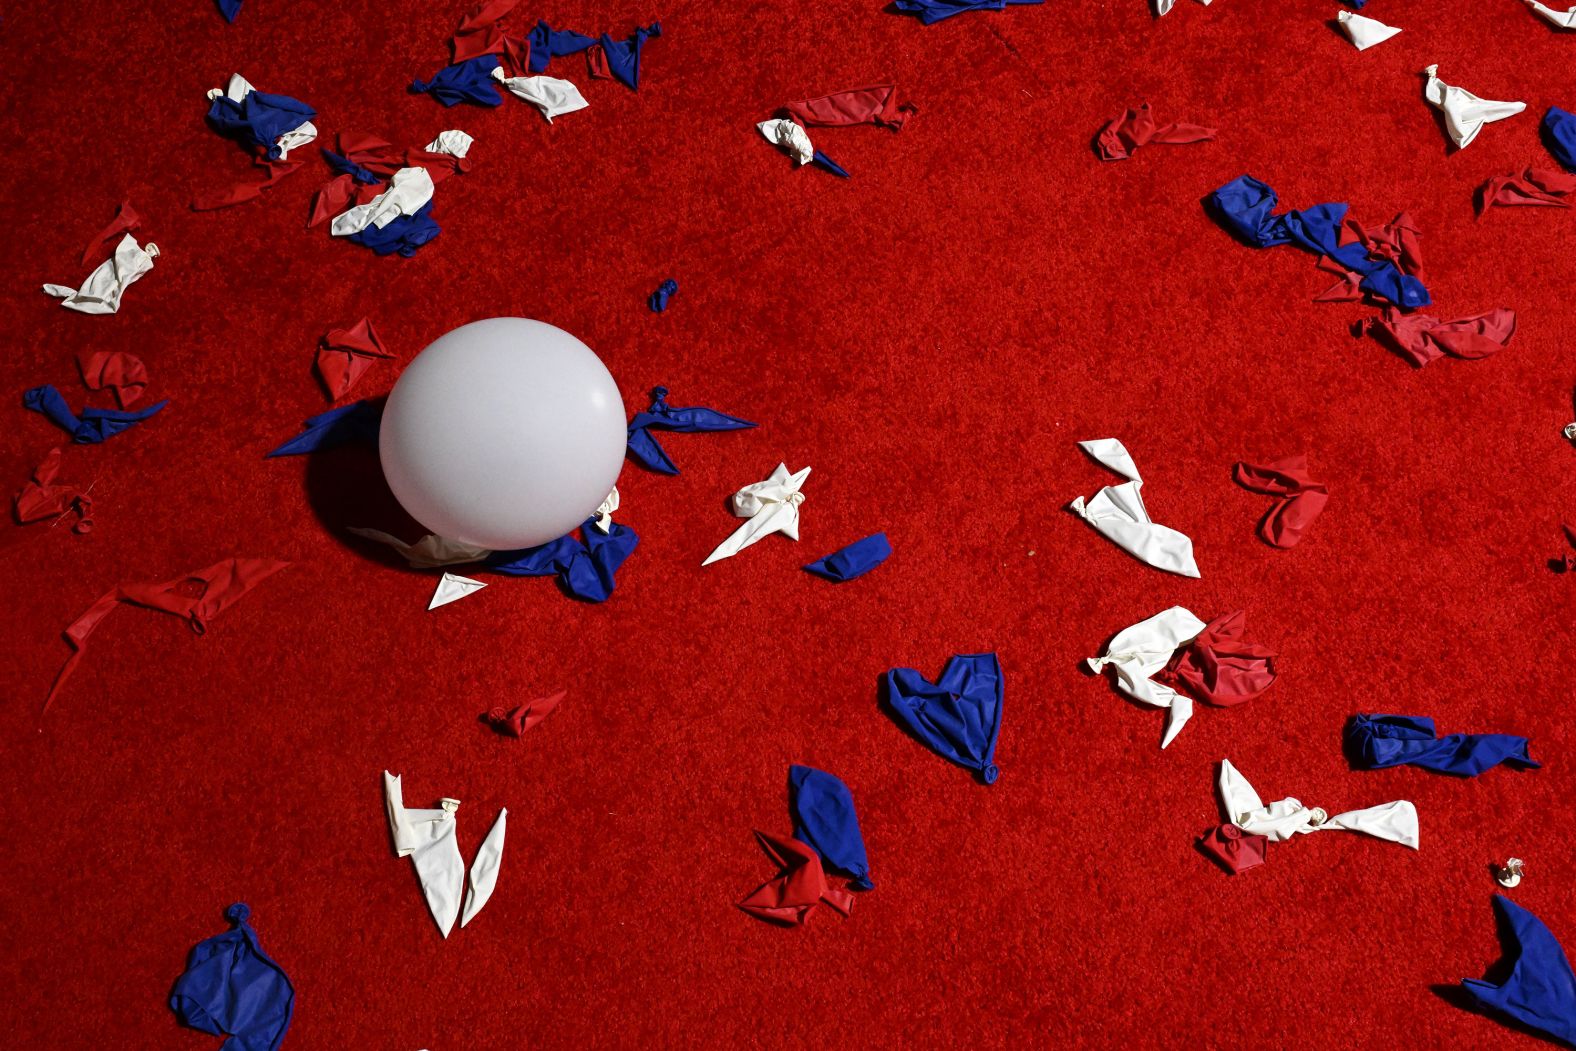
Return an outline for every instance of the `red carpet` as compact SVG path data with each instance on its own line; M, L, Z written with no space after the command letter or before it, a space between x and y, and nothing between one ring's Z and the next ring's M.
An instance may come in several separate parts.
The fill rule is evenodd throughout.
M404 85L437 69L464 2L250 0L232 28L204 1L20 6L5 16L8 264L0 474L14 490L61 434L19 404L23 389L51 381L79 406L78 352L128 349L146 360L164 414L101 446L69 448L63 477L94 483L96 531L6 526L2 801L12 829L9 874L0 884L0 1026L10 1047L208 1048L211 1039L178 1029L165 1001L188 951L237 899L299 990L287 1048L479 1049L543 1046L1547 1047L1457 1005L1445 988L1497 958L1488 864L1517 854L1529 873L1514 895L1576 949L1569 720L1572 580L1550 573L1571 476L1572 215L1547 209L1472 213L1475 186L1544 157L1536 123L1549 104L1573 105L1572 47L1518 4L1378 0L1368 12L1406 32L1362 54L1334 30L1335 3L1183 0L1157 23L1139 0L1049 3L922 26L869 0L763 5L557 3L529 10L560 26L617 35L659 17L636 94L559 59L592 106L549 125L523 103L446 111ZM429 616L433 579L346 535L349 525L416 534L394 511L370 450L267 462L262 455L326 405L310 366L321 332L368 314L399 362L376 366L355 394L379 395L424 344L469 319L516 313L566 327L602 354L635 412L651 387L762 422L751 432L665 438L681 477L625 469L621 516L642 538L606 606L573 603L546 580L505 580ZM383 258L301 227L325 170L315 159L258 203L196 215L187 202L249 173L242 153L203 126L204 92L235 73L316 106L324 136L349 128L418 147L448 126L475 134L474 171L438 187L439 238L411 259ZM1417 368L1346 327L1372 309L1310 301L1332 281L1300 250L1243 248L1204 215L1199 198L1244 171L1273 185L1287 208L1337 199L1370 226L1412 212L1441 317L1514 307L1520 331L1498 357ZM1157 749L1165 715L1126 702L1079 667L1115 631L1177 602L1205 617L1244 607L1253 635L1281 652L1281 682L1251 705L1199 712L1171 749ZM732 906L771 873L750 829L787 833L786 774L795 760L833 771L854 790L877 884L844 920L822 910L803 930L773 929ZM1008 676L999 782L988 788L920 747L877 708L877 677L894 664L938 674L949 654L993 649ZM1408 797L1422 814L1422 852L1350 835L1301 837L1234 879L1194 851L1194 835L1218 821L1213 768L1226 755L1264 794L1342 810ZM388 835L379 788L383 769L403 774L409 804L455 795L467 859L505 805L511 830L497 893L480 919L443 943ZM46 718L38 710L67 649L60 629L118 582L165 580L236 554L292 561L197 637L165 614L118 610ZM1349 772L1338 739L1349 714L1377 709L1435 716L1441 730L1526 733L1545 770L1456 780L1411 769ZM1149 510L1194 538L1202 580L1170 577L1134 561L1061 507L1113 481L1073 443L1120 436L1144 472ZM921 110L904 130L824 130L814 139L854 177L794 169L753 127L784 101L892 79ZM113 318L62 311L37 286L81 279L81 249L129 196L164 253ZM1268 501L1231 484L1231 465L1307 451L1330 506L1296 551L1275 551L1254 535ZM702 572L700 560L736 526L723 501L782 461L811 466L800 544L776 536ZM1446 81L1530 107L1452 156L1417 72L1436 61ZM1089 143L1107 117L1147 98L1159 118L1217 126L1217 143L1149 147L1122 164L1099 164ZM869 578L834 587L798 567L879 528L897 553ZM496 738L477 714L564 688L568 699L520 741ZM667 276L681 291L661 317L644 300Z

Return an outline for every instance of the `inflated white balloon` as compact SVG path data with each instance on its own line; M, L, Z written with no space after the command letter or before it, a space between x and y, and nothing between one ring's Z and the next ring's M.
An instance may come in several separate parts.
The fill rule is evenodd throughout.
M625 456L626 426L623 403L613 378L593 351L568 332L535 320L506 317L477 321L449 332L425 348L406 368L389 395L380 428L380 456L387 483L400 504L420 524L441 537L496 550L531 547L563 536L592 516L614 486Z

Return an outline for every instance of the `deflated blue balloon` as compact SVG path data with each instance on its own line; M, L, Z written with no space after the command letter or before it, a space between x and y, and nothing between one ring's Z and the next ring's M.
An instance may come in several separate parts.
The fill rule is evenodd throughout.
M447 108L465 102L491 107L501 106L503 99L496 89L496 83L491 74L500 65L497 54L485 54L443 68L428 81L413 81L409 89L411 93L425 93L431 95Z
M638 535L628 527L615 522L610 524L609 532L605 535L595 525L594 517L581 525L582 541L570 534L534 548L495 552L484 561L484 565L495 572L517 576L540 576L557 575L562 586L573 596L591 602L605 602L615 590L615 573L634 550L638 542Z
M973 11L1000 11L1010 4L1038 4L1044 0L895 0L893 6L897 11L916 15L924 25L929 25L958 14Z
M383 181L380 176L368 169L331 150L322 147L321 152L325 160L337 174L349 174L358 182L365 184L376 184Z
M637 27L626 41L615 41L607 34L602 34L600 42L609 72L622 83L632 89L638 88L640 52L647 37L661 36L662 31L660 23L654 23L648 27Z
M820 770L800 765L791 765L789 773L790 804L794 837L812 848L822 858L825 868L850 878L853 889L868 890L874 886L869 876L869 865L850 790L839 778Z
M156 414L169 403L164 401L133 412L105 409L85 408L79 416L73 413L59 391L51 385L43 385L24 392L24 406L28 409L42 414L68 434L74 442L81 444L97 444Z
M1541 125L1541 132L1545 145L1557 161L1568 171L1576 172L1576 115L1557 107L1551 107L1544 116Z
M233 24L241 9L243 0L217 0L217 5L220 12L227 21Z
M429 201L413 214L400 216L381 227L370 223L362 230L345 237L345 241L371 248L377 255L384 256L397 253L403 257L410 257L423 245L430 241L441 233L441 228L431 216L433 202Z
M552 58L584 51L598 42L593 38L571 31L554 31L545 20L540 20L528 35L530 47L529 68L531 73L541 73L547 69Z
M277 1051L290 1025L293 1011L293 987L282 969L262 950L254 930L247 923L251 910L243 903L236 903L225 912L233 929L199 942L189 954L185 972L177 980L170 996L170 1006L183 1025L206 1033L229 1036L219 1051Z
M976 772L986 785L995 782L999 773L993 762L1002 713L1003 681L1000 665L994 653L952 656L937 683L932 683L912 668L895 668L886 674L886 703L896 720L940 756Z
M1346 743L1355 763L1363 769L1377 769L1401 765L1413 765L1444 773L1473 776L1501 763L1524 768L1537 768L1541 765L1530 758L1528 740L1523 737L1501 734L1456 734L1438 739L1432 719L1400 715L1360 714L1352 719L1346 730Z
M277 159L282 155L276 141L283 135L317 116L313 108L291 97L260 92L254 89L237 102L222 94L212 98L206 119L216 131L247 146L264 150L268 159Z
M1514 961L1512 970L1504 982L1497 984L1482 979L1463 979L1461 985L1482 1005L1569 1044L1576 1044L1576 977L1560 944L1544 924L1530 912L1497 893L1493 898L1506 959Z
M375 444L378 438L383 408L382 399L369 399L352 403L315 416L306 421L302 432L269 452L266 457L307 454L353 443Z
M1408 309L1429 305L1431 301L1426 287L1416 277L1404 274L1389 260L1371 258L1361 242L1339 245L1339 229L1349 207L1344 203L1325 203L1306 210L1274 214L1278 202L1274 189L1246 174L1212 192L1205 200L1206 209L1232 234L1250 246L1259 248L1291 243L1332 259L1348 270L1362 275L1361 289L1387 301Z
M654 312L660 313L665 311L671 298L675 295L678 289L677 281L667 278L648 298L648 307Z
M808 571L834 582L845 582L861 576L877 567L891 555L892 550L889 542L884 532L866 537L803 567Z
M850 174L838 164L819 150L813 150L812 162L824 169L843 178L850 178Z
M646 468L675 476L679 471L650 431L663 430L681 433L728 431L756 427L755 423L701 407L671 407L666 403L667 387L653 388L651 405L646 411L636 415L628 425L628 453Z

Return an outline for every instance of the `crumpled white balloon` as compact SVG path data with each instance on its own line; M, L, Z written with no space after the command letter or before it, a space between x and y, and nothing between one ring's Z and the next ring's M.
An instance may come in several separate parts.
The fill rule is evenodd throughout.
M555 116L580 110L589 106L576 85L569 81L546 76L512 77L505 76L501 67L495 67L491 75L515 96L538 107L550 123Z
M462 158L466 157L469 149L474 142L474 138L463 130L451 129L442 131L425 148L426 152L433 153L442 153Z
M780 147L802 165L810 162L814 155L814 148L805 129L790 119L774 119L761 122L757 125L758 129L769 142Z
M1099 439L1077 443L1093 458L1107 468L1132 480L1122 484L1103 488L1086 502L1082 497L1075 498L1068 507L1103 535L1149 565L1184 576L1198 578L1200 574L1194 559L1191 539L1178 531L1153 522L1144 505L1141 494L1142 481L1134 461L1118 439Z
M612 513L618 510L621 501L616 485L595 512L595 527L604 534L609 532L612 524Z
M370 528L350 527L347 532L391 546L414 568L427 569L480 561L492 554L492 550L428 534L413 544L408 544L387 533Z
M805 497L800 490L812 468L808 467L791 474L782 462L766 480L745 487L736 492L732 499L735 516L748 519L704 560L703 566L731 556L773 532L780 532L794 540L798 540L799 508Z
M117 313L124 290L154 267L153 261L160 253L157 245L151 242L144 247L139 245L134 236L128 233L122 238L112 256L100 263L76 289L56 284L46 284L42 286L45 293L62 299L61 306L83 313L104 315Z
M318 132L314 124L307 120L295 128L285 132L278 137L275 144L280 151L279 160L287 159L290 150L298 148L315 140L318 136ZM205 95L210 101L223 95L238 104L256 89L240 74L235 72L230 79L225 90L211 89Z
M1086 659L1087 666L1098 674L1107 666L1114 668L1118 688L1140 702L1168 710L1168 717L1161 745L1163 749L1172 742L1193 714L1193 699L1187 695L1152 680L1151 676L1163 669L1177 649L1193 641L1207 625L1186 608L1174 606L1122 631L1111 640L1104 655Z
M1154 0L1156 15L1158 17L1168 14L1174 6L1174 0ZM1204 6L1209 6L1212 0L1198 0Z
M443 572L427 608L430 611L459 600L487 586L484 582L447 572Z
M1389 26L1377 20L1342 10L1337 17L1340 24L1358 50L1365 50L1402 32L1400 28Z
M1425 87L1425 99L1444 113L1448 135L1459 149L1471 143L1484 125L1504 119L1522 112L1526 107L1524 102L1512 102L1484 100L1461 88L1446 84L1437 78L1438 65L1430 65L1423 72L1428 78Z
M1419 824L1416 808L1410 801L1400 800L1360 810L1328 816L1322 808L1307 808L1299 800L1289 797L1266 806L1253 788L1228 760L1222 759L1217 788L1227 820L1249 834L1263 834L1273 842L1282 842L1297 834L1338 828L1361 833L1419 850Z
M1556 28L1571 30L1576 30L1576 7L1572 7L1562 12L1554 10L1535 0L1526 0L1530 8Z
M445 939L449 936L461 909L461 892L467 878L457 842L455 813L461 801L446 797L440 801L440 809L407 809L403 806L401 777L384 772L386 810L397 856L412 858L429 908ZM464 926L481 910L495 889L503 848L507 811L503 808L478 853L470 871L470 888L465 904Z
M434 186L430 173L424 167L405 167L395 172L391 179L389 188L365 204L352 207L334 218L330 228L333 236L349 236L361 232L369 226L375 226L380 229L399 217L413 215L433 199Z

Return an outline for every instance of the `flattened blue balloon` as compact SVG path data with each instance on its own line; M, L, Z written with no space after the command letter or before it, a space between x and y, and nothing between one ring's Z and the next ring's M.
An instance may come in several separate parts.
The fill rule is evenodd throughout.
M313 108L291 97L260 92L254 89L238 103L222 94L212 99L206 119L216 131L247 146L263 150L268 159L278 159L281 152L277 144L279 137L317 116Z
M136 411L85 408L79 416L71 411L63 396L53 385L43 385L24 392L24 406L28 409L42 414L69 435L73 442L80 444L98 444L156 414L168 404L166 400Z
M530 52L529 67L531 73L541 73L547 69L552 58L584 51L598 42L593 38L571 31L564 30L554 31L545 20L541 20L529 33Z
M1484 1007L1500 1012L1528 1026L1570 1044L1576 1044L1576 977L1560 944L1544 924L1530 912L1497 893L1493 898L1506 959L1514 962L1509 977L1499 985L1480 979L1463 979L1461 985Z
M1436 738L1434 723L1430 718L1399 715L1359 714L1352 719L1346 730L1346 743L1355 763L1363 769L1378 769L1401 765L1414 765L1438 772L1466 776L1475 776L1501 763L1521 768L1537 768L1541 765L1529 757L1529 741L1524 737L1502 734L1457 734Z
M884 562L891 554L892 550L886 535L882 532L866 537L803 567L808 571L834 582L845 582L864 575Z
M850 790L839 778L817 769L793 764L789 771L790 807L794 826L793 836L816 851L827 869L850 878L854 889L867 890L874 886L869 876L869 865Z
M933 684L912 668L895 668L886 673L886 702L894 718L937 754L976 773L986 785L995 782L999 773L993 762L1002 713L1003 676L995 653L952 656L939 680Z
M433 202L429 201L413 214L396 218L382 227L370 224L360 231L345 238L348 242L368 247L378 255L383 256L397 253L403 257L410 257L423 245L430 241L441 233L441 228L431 216Z
M1044 0L895 0L893 7L899 12L913 14L926 26L955 15L971 11L1000 11L1010 4L1039 4Z
M834 161L818 150L813 150L812 162L824 169L843 178L850 178L850 174Z
M170 996L170 1006L183 1026L207 1033L228 1036L219 1051L278 1051L292 1020L294 990L286 974L262 949L254 930L247 923L251 910L243 903L236 903L225 912L233 929L199 942L189 954L185 972L177 980Z
M234 23L242 7L243 0L217 0L217 5L220 12L225 19L230 23Z
M1550 107L1542 120L1540 128L1545 145L1556 160L1568 171L1576 172L1576 115L1557 107Z
M411 93L427 93L448 108L463 102L490 107L500 106L503 100L497 89L491 72L500 65L497 54L486 54L444 67L428 81L413 81L409 89Z
M664 430L679 433L692 433L726 431L756 427L755 423L701 407L671 407L666 403L667 387L654 387L650 408L633 418L628 429L628 453L646 468L674 476L680 472L650 432L654 430Z
M337 174L349 174L358 182L365 184L379 184L382 180L377 174L366 168L333 151L323 148L321 152L325 160Z
M1403 273L1389 260L1370 258L1362 243L1339 244L1339 229L1348 207L1343 203L1325 203L1306 210L1274 214L1279 201L1272 187L1245 174L1212 192L1205 200L1206 210L1238 239L1255 248L1293 243L1321 255L1329 256L1350 271L1362 275L1361 289L1396 305L1409 309L1428 305L1431 301L1426 287L1415 277Z
M666 310L670 300L676 293L678 289L677 281L667 278L648 298L648 306L654 312L660 313Z
M605 602L615 590L615 573L638 545L638 535L627 526L614 522L605 536L594 524L594 517L581 526L584 542L570 534L534 548L495 552L482 564L493 571L513 576L542 576L557 575L562 586L573 596L591 602Z
M266 457L307 454L353 443L375 444L378 438L383 408L382 399L355 402L312 417L305 422L302 432L269 452Z
M632 89L638 88L640 53L645 40L649 37L661 36L662 31L660 22L644 28L638 27L626 41L615 41L607 34L602 34L600 42L609 72L622 83Z

